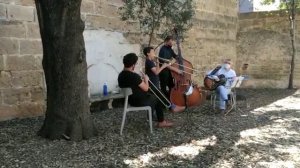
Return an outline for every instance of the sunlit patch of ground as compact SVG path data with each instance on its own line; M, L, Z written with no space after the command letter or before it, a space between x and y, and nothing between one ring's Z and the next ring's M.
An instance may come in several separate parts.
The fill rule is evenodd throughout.
M282 99L276 101L269 105L254 109L254 110L250 112L258 115L272 111L279 111L290 110L294 110L294 111L299 113L300 111L300 90L298 90L292 95Z
M259 118L261 114L268 114L268 118L272 121L270 124L260 127L245 130L240 132L240 138L235 144L233 148L239 157L243 157L245 162L251 163L248 167L273 168L293 168L300 167L300 129L299 125L300 121L300 101L299 96L300 94L299 89L296 93L288 97L281 99L270 104L269 105L257 108L250 112L254 114ZM230 160L222 160L215 166L222 166L228 165L229 167L233 165ZM286 116L284 113L290 114Z
M182 144L178 146L173 146L161 149L160 151L154 153L150 153L144 154L134 159L128 159L124 160L125 164L131 167L142 167L150 165L154 158L157 159L167 157L167 155L178 157L179 159L183 159L190 160L194 159L199 153L200 152L205 150L207 146L211 146L215 145L216 141L217 140L215 136L211 136L211 137L201 140L192 140L191 143Z

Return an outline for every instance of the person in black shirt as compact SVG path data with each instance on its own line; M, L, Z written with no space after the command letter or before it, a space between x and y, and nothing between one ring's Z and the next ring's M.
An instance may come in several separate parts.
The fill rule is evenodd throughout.
M169 110L171 110L173 112L180 112L184 110L186 108L182 106L177 106L171 102L171 105L168 97L166 101L166 98L162 96L160 89L159 73L164 69L169 66L170 66L170 64L164 63L160 67L157 59L156 55L155 57L155 52L153 47L146 47L143 49L143 53L146 57L145 66L145 72L149 77L150 82L151 80L150 87L152 91L154 91L157 96L159 96L160 100L164 102L164 104L169 105Z
M158 121L158 127L169 127L173 125L174 124L164 119L163 108L162 104L158 102L158 100L154 95L150 94L148 94L149 85L148 80L149 82L149 77L146 75L143 76L143 80L138 74L134 72L134 69L138 59L137 55L134 53L129 53L123 57L123 61L124 67L123 71L119 74L118 79L118 83L120 88L126 88L130 87L132 90L133 94L129 96L129 100L128 100L130 105L139 107L140 106L151 106L153 112L155 109Z
M174 71L180 74L182 74L182 71L171 66L166 67L168 68L163 69L159 75L161 89L165 95L169 98L170 98L170 93L172 88L174 87L173 78L171 74L171 71ZM159 59L160 64L162 64L166 62L167 61L161 60L164 59L170 60L174 58L175 58L176 60L177 56L174 51L173 52L172 46L174 42L172 36L167 36L164 41L164 45L161 48L159 52L159 58L163 58L161 59Z

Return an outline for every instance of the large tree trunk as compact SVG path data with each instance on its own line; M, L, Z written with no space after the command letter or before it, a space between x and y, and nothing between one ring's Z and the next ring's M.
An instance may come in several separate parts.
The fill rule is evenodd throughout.
M42 61L47 87L47 102L46 117L42 127L37 134L41 136L50 139L70 138L72 140L80 140L89 138L95 133L93 123L90 114L89 107L86 58L84 41L83 36L84 24L80 16L80 12L81 0L35 0L40 28L43 47L43 63Z

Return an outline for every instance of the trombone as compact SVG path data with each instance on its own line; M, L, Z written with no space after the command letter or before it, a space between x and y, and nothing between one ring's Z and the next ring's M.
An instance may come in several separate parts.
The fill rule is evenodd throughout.
M177 63L171 61L171 60L160 58L156 56L155 57L162 60L163 60L168 63L170 64L174 64L178 65L182 67L186 67L188 69L192 69L194 68L190 68L183 65L181 65ZM181 69L182 72L190 75L195 75L195 74L182 70ZM138 56L144 59L146 59L146 57L144 56ZM157 62L157 63L162 64L164 64L158 61ZM197 72L199 72L198 69Z
M154 90L150 87L149 88L150 90L159 100L166 108L170 108L172 105L172 104L159 89L150 81L152 80L148 80L148 81L153 87L161 96L160 98L159 95L156 94ZM141 72L144 77L145 75L145 74L141 68L140 72ZM163 98L167 103L166 103L161 99Z
M171 63L177 65L180 67L181 67L197 72L195 73L199 73L199 70L192 68L179 64L175 62ZM161 58L157 56L154 56L157 58L163 61L168 62L173 62L167 59Z

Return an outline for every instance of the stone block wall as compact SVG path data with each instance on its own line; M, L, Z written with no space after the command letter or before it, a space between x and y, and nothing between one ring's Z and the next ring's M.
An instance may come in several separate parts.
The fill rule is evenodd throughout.
M5 120L13 118L18 118L34 116L43 114L45 109L45 100L46 94L45 85L41 63L42 57L42 50L37 18L33 0L0 0L0 69L1 73L0 86L0 120ZM201 71L201 74L192 78L198 85L203 85L202 81L204 73L218 64L225 58L231 58L234 63L237 59L236 54L236 42L238 10L236 1L232 0L195 0L196 9L196 13L193 20L194 26L186 35L187 36L182 43L182 51L183 57L192 62L193 66ZM103 30L107 32L118 33L122 33L126 40L125 43L135 44L142 44L147 42L148 38L140 34L139 25L135 22L121 22L118 13L118 8L123 5L123 0L83 0L81 9L82 17L86 25L86 30ZM153 45L159 44L162 40L157 39Z
M194 20L192 29L187 33L188 37L182 44L182 48L183 56L193 63L194 68L200 70L201 74L192 78L199 84L197 85L203 86L203 74L212 69L216 67L222 60L227 58L231 59L234 64L233 67L235 67L236 55L236 50L237 18L237 14L238 10L236 1L228 0L197 0L196 3L196 12Z
M237 49L237 64L241 65L238 70L242 73L249 75L250 79L244 84L249 87L264 87L287 88L290 71L291 53L291 42L288 17L284 11L279 11L268 13L264 12L239 14L239 29L237 37L238 42ZM300 87L300 61L299 56L296 56L295 64L294 85L296 87ZM297 53L300 52L299 44L300 40L299 37L300 27L299 29L300 20L297 18L296 27L296 41ZM243 72L242 67L243 64L249 64L248 69Z
M33 5L33 1L27 0L0 0L0 120L4 120L14 118L20 118L40 115L43 113L45 106L45 94L44 79L41 62L42 58L42 48L35 9Z

